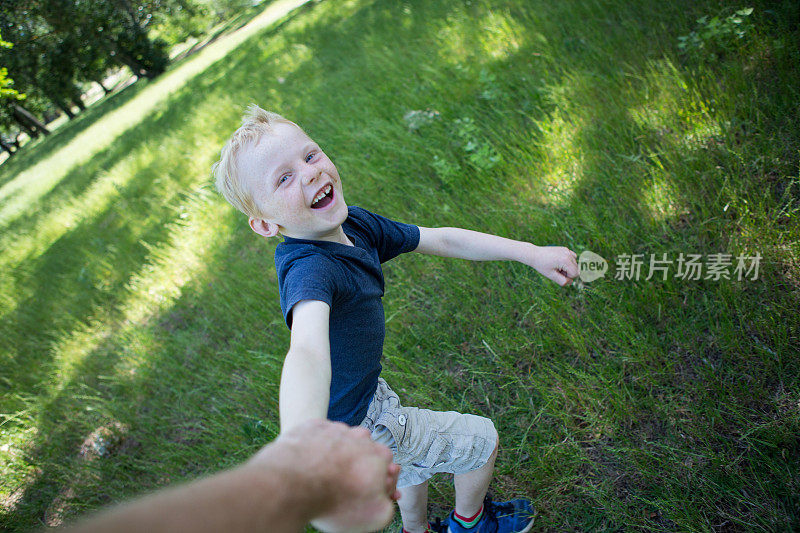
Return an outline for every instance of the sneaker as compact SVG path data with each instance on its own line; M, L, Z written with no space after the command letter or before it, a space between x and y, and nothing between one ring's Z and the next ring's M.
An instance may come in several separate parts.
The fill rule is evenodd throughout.
M484 501L484 513L480 520L474 527L467 529L460 525L453 517L454 511L448 517L448 533L528 533L533 525L535 514L531 502L525 499L516 499L505 502L495 503L487 496Z
M437 516L435 522L429 522L429 528L428 528L431 533L447 533L448 520L443 521ZM403 533L403 529L402 526L398 533Z
M448 517L443 521L437 516L435 522L429 522L429 528L432 533L448 533Z

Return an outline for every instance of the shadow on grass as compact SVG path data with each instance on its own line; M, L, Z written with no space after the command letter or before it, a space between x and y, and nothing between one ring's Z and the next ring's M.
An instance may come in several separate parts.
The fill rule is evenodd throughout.
M4 185L18 174L39 161L48 157L66 146L70 141L100 118L124 105L146 87L148 80L143 78L119 91L115 92L89 107L85 110L56 130L48 137L30 141L14 156L0 166L0 186ZM268 7L271 2L265 2L252 8L228 21L215 31L209 38L171 62L165 75L189 60L194 53L198 52L221 37L236 31L251 21Z
M99 118L123 105L147 85L147 79L142 78L132 85L105 97L82 112L59 128L50 136L31 141L13 158L5 162L0 168L0 186L6 183L18 173L40 160L59 150L68 143L78 134ZM232 33L240 29L251 21L268 7L271 2L265 2L249 9L222 24L208 37L169 63L167 73L181 65L194 54L225 35Z
M232 359L223 355L243 340L255 350L261 347L260 331L238 332L229 312L227 285L251 295L250 310L243 318L253 324L261 322L261 298L255 291L227 278L230 257L241 257L246 241L253 241L249 232L241 231L214 253L215 260L204 266L213 274L201 288L190 282L190 289L166 311L148 316L145 323L135 325L117 319L97 347L81 359L61 392L48 398L42 406L38 439L31 452L43 469L27 486L12 515L0 516L0 521L8 530L25 529L40 521L55 526L78 509L90 509L110 502L110 494L131 496L158 486L229 466L244 458L242 449L253 451L276 433L265 434L263 442L247 443L240 427L255 415L268 419L277 417L275 402L264 399L277 396L277 375L254 375L254 361ZM108 440L109 457L100 456L81 442L97 427L114 427L115 422L126 428ZM125 344L146 337L150 340L149 347L157 348L127 368L133 347ZM250 247L249 261L259 261L263 249ZM164 463L157 468L147 460L142 464L140 453ZM99 480L104 486L99 492L94 484Z
M150 161L122 184L100 211L83 219L62 235L39 256L28 260L10 273L28 296L21 300L11 314L3 317L3 328L9 332L0 343L13 362L8 371L16 385L4 387L4 393L29 395L50 366L41 354L50 354L49 345L60 332L68 331L89 320L101 309L114 309L125 297L127 283L131 274L139 270L148 257L148 249L163 242L167 225L179 215L176 208L187 188L199 179L190 167L192 160L188 158L165 159L159 149L176 133L185 136L187 142L204 132L193 132L187 120L193 110L200 108L207 96L197 85L205 85L204 80L195 80L173 95L151 115L129 130L118 143L98 154L88 163L75 169L46 197L46 207L55 209L68 200L79 196L110 167L131 153L152 154ZM30 220L17 219L5 230L10 238L25 233ZM50 218L44 206L34 206L46 225L59 222ZM26 332L39 331L36 336L28 336Z
M259 394L235 380L254 370L223 356L242 338L231 323L226 291L209 287L229 285L255 295L242 276L237 284L227 279L227 257L240 256L245 241L252 237L241 230L237 237L215 252L216 261L205 266L214 274L204 288L195 286L164 312L149 316L146 323L134 326L117 321L102 342L81 360L61 393L52 396L41 407L40 436L31 452L44 469L27 487L13 514L4 516L0 520L10 530L27 528L40 521L56 526L65 515L64 510L87 509L108 503L110 494L132 494L233 464L231 445L253 449L242 438L240 425L255 414L271 419L277 415L267 409L273 402L264 402L264 389L272 389L277 375L271 375L264 386L257 375L245 379ZM95 429L114 422L129 428L118 442L110 441L109 450L114 456L108 458L93 456L91 449L80 452L82 440ZM135 337L152 337L150 346L158 348L128 370L121 370L121 361L130 355L131 329L137 329ZM241 317L254 324L263 320L256 304ZM165 467L158 467L136 456L143 452L148 457L159 457ZM247 342L254 347L258 346L258 334L247 333ZM55 482L53 476L64 467L68 468L67 477ZM218 432L210 430L216 425L228 427L220 441ZM218 334L207 330L209 324L223 325ZM107 486L98 493L93 483L99 480ZM87 395L75 394L77 390L93 391ZM213 400L222 394L225 398L220 403Z
M282 59L268 49L273 29L247 42L169 99L164 116L147 119L131 131L131 143L106 151L89 174L149 141L159 144L206 99L273 105L317 136L343 171L350 201L398 219L423 225L463 225L477 229L516 228L524 235L533 227L541 242L569 244L612 253L658 253L691 243L699 246L688 253L723 251L726 226L696 227L677 216L665 219L666 235L656 232L645 194L646 167L620 157L646 153L660 132L634 123L627 110L645 103L644 95L616 92L620 66L596 67L601 58L580 32L607 34L609 48L623 49L625 71L642 75L647 54L625 50L626 32L656 21L659 7L645 13L636 5L601 18L591 7L569 18L555 8L548 19L525 22L554 42L544 50L557 60L538 76L530 62L544 47L531 41L498 59L453 61L446 53L410 52L392 65L396 43L435 41L453 14L447 5L412 3L402 6L364 5L334 18L331 5L308 6L301 11L312 20L301 31L279 25L296 54ZM520 387L549 422L532 430L528 446L515 457L509 450L497 468L507 479L500 484L545 500L551 527L612 527L635 516L635 527L673 528L688 521L679 507L687 476L680 460L668 476L647 461L671 447L687 454L700 448L721 463L732 463L741 452L751 462L766 448L787 449L788 416L772 409L777 375L785 386L796 385L797 363L785 345L774 360L748 356L749 342L735 346L736 320L767 340L776 334L763 329L760 306L774 310L791 326L791 295L778 296L762 286L664 285L661 290L609 280L595 285L582 299L542 288L546 298L564 298L564 309L592 335L586 354L578 352L562 315L527 324L507 306L485 304L492 301L521 303L530 289L529 272L502 270L486 288L487 299L463 299L447 276L425 278L433 309L409 310L398 343L432 351L465 343L476 369L514 381L520 367L559 379L563 397L535 382ZM244 228L214 249L206 285L191 285L169 310L152 317L139 334L152 339L153 352L137 355L140 364L128 375L120 372L131 338L113 314L127 296L126 282L146 267L148 253L139 243L165 244L175 214L155 183L158 167L141 169L120 192L118 202L71 229L34 263L24 266L32 289L10 321L22 336L38 330L34 339L11 338L7 345L18 354L16 395L35 395L46 374L37 370L52 341L105 310L114 326L107 338L83 360L62 390L45 400L30 461L43 469L5 522L16 529L35 525L47 508L67 515L231 464L254 446L242 440L238 422L252 416L274 419L280 358L258 368L253 354L285 351L286 331L265 340L258 327L242 331L242 324L263 324L265 311L258 295L275 296L275 281L230 276L231 261L273 268ZM540 95L547 88L568 88L578 100L604 99L603 113L588 111L572 141L584 160L570 195L556 206L520 194L521 181L492 170L484 174L469 166L453 124L464 118L499 126L491 142L508 137L507 157L542 140L538 123L547 122L558 104ZM756 520L758 505L771 499L791 505L790 481L780 469L797 461L799 450L789 447L787 457L773 459L773 480L765 480L744 463L732 475L718 464L702 465L707 482L696 508L711 520L728 512ZM483 399L477 390L464 390L467 401L495 419L509 447L526 442L504 390L496 387ZM541 353L525 348L509 353L511 367L499 370L481 343L489 334L499 336L509 323L525 330L498 337L509 346L543 328L552 338ZM549 432L572 441L551 456L575 482L554 484L563 494L548 493L531 460L551 439ZM78 459L80 444L90 431L113 420L129 427L109 459ZM619 432L611 439L592 441L585 419L593 406L617 392L621 395L608 413ZM427 106L441 111L441 122L411 135L402 120L406 111ZM429 162L435 154L458 162L465 171L454 184L442 182ZM481 35L486 13L477 6L461 21L466 37ZM506 94L488 100L480 68L494 74ZM414 197L407 185L390 181L394 169L405 179L420 175L427 187ZM745 440L747 431L773 417L777 430L759 434L768 444ZM750 420L733 418L724 404L763 409ZM744 484L757 489L755 505L741 505L734 491ZM78 194L93 179L74 175L62 199ZM687 181L671 183L689 207L695 190ZM589 473L612 485L610 496L591 491ZM696 410L694 417L675 424L670 407ZM608 390L584 383L578 371L589 377L607 376ZM740 315L728 304L745 296L753 305ZM536 180L520 163L508 163L525 180ZM701 8L687 3L663 9L687 9L686 20ZM440 393L456 397L466 384L457 382ZM654 502L655 514L642 518L642 501ZM611 131L621 133L613 145L597 145ZM681 160L681 145L672 144L667 159ZM477 197L484 203L445 213L442 205L472 206ZM674 40L679 29L660 29L662 38ZM350 136L338 136L340 124L352 125ZM603 251L607 230L616 249ZM420 367L407 383L429 376ZM707 331L687 340L685 334L699 327ZM503 461L523 466L517 471L504 470ZM266 310L280 316L274 300ZM360 109L370 109L370 118L357 116ZM400 279L409 288L421 280ZM430 144L449 138L446 148ZM463 324L452 332L441 325Z
M97 154L87 163L75 167L48 192L37 198L28 208L28 212L36 212L40 220L63 207L68 201L82 194L96 181L103 171L109 169L134 147L139 146L143 139L139 133L150 133L150 123L146 119L127 132L111 147ZM69 123L52 134L46 142L41 142L31 150L0 168L0 174L7 170L8 174L4 181L0 177L0 185L28 167L60 150L76 136L105 114L115 110L125 104L147 85L146 79L139 82L108 98L97 105L93 106ZM23 235L35 228L26 217L15 217L4 227L4 233L9 239L17 235ZM285 16L264 33L264 37L268 38L278 32L290 21L306 12L311 6L306 4ZM261 6L260 10L249 12L239 27L243 26L263 10L265 6ZM170 70L177 68L184 61L177 61L170 65ZM158 116L163 103L151 114ZM8 196L3 201L10 201L14 196ZM201 78L204 74L199 74L195 79ZM21 193L23 189L19 189L17 194ZM210 84L202 84L204 88Z
M153 152L152 160L124 182L100 211L81 220L34 259L29 259L9 273L23 295L13 311L3 317L3 328L7 333L0 341L8 365L2 389L7 398L30 396L51 370L52 342L60 335L94 319L97 313L114 309L126 298L129 278L147 261L149 249L162 243L166 235L166 225L178 216L176 208L184 190L197 180L197 175L189 167L192 159L163 160L158 149L185 124L195 109L201 108L208 95L203 90L213 84L203 76L198 76L156 109L154 113L132 128L116 143L73 171L35 207L37 218L44 224L59 223L48 212L81 195L109 168L130 153ZM31 220L18 218L4 230L6 238L17 238L30 230ZM238 67L240 63L220 61L210 71L216 71L215 80ZM17 406L12 402L4 408L11 413ZM179 133L189 140L191 134ZM38 331L37 335L27 335L31 331Z
M138 94L146 85L146 80L139 80L138 82L108 96L96 103L56 130L48 138L32 141L27 144L12 158L0 165L0 187L8 182L18 174L62 149L79 134L105 115L117 109L125 104Z
M223 36L237 31L245 26L266 9L270 4L270 2L264 2L256 6L253 6L217 27L213 33L197 43L192 47L176 56L170 64L170 70L179 66L189 58L209 45L213 43Z

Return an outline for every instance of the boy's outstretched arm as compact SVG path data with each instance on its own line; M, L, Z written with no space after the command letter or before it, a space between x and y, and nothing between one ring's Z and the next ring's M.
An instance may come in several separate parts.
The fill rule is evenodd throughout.
M419 227L420 239L416 252L447 257L454 257L476 261L497 260L514 260L530 266L546 277L562 286L569 285L578 274L577 255L566 247L554 246L537 246L531 243L512 240L497 236L464 229L447 227L439 228L431 228Z
M290 348L286 356L282 370L279 397L279 403L281 434L307 420L327 418L330 391L331 375L329 332L329 322L330 308L327 303L315 300L303 300L293 305Z

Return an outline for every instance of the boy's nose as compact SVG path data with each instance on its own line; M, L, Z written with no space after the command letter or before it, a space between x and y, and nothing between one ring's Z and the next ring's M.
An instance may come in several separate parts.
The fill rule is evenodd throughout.
M320 173L319 169L309 165L308 167L304 169L303 174L303 180L305 184L310 184L319 177Z

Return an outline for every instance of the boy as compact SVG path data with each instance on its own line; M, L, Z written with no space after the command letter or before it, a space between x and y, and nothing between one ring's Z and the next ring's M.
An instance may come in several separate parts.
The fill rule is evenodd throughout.
M560 285L568 285L578 274L575 253L563 247L542 247L458 228L427 228L395 222L357 207L347 207L336 167L315 142L294 123L251 104L241 126L228 141L214 167L217 187L229 202L247 215L251 229L264 237L283 235L285 241L276 247L275 258L282 311L292 337L282 371L279 400L282 433L307 419L326 418L369 429L374 440L390 447L401 470L397 484L404 532L415 533L427 530L427 481L435 472L453 472L456 495L455 509L447 519L450 532L529 532L534 518L529 500L515 500L498 505L485 498L499 443L493 423L484 417L400 406L399 398L379 376L384 334L382 262L411 251L474 260L516 260L531 266Z

